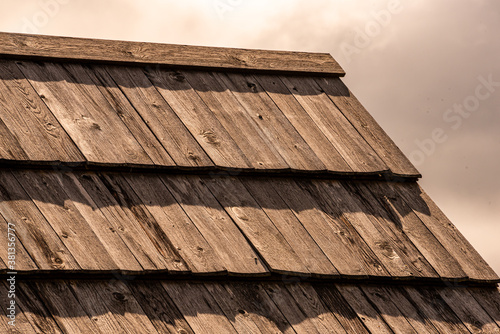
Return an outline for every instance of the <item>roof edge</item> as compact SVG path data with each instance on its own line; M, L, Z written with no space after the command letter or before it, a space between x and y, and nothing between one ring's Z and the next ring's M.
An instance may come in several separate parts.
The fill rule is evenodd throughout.
M0 57L65 61L91 62L136 65L159 65L188 68L219 69L234 71L273 72L330 76L344 76L345 72L329 53L297 52L214 47L120 41L114 40L93 39L0 32Z

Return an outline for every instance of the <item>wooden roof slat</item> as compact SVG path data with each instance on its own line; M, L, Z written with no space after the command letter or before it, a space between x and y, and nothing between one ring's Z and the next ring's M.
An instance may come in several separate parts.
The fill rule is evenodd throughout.
M471 287L468 290L476 300L496 323L500 327L500 287L485 288Z
M0 159L7 160L22 161L29 160L27 153L23 150L19 141L0 117L0 132L3 136L0 136Z
M48 36L11 33L0 33L0 55L38 59L70 60L80 62L96 62L134 64L147 64L170 65L186 67L213 68L231 70L256 71L267 71L310 73L339 76L346 75L340 66L328 53L315 53L223 48L152 43L146 43Z
M9 225L5 219L1 214L2 209L0 207L0 235L4 236L5 242L0 245L0 250L1 270L8 269L7 271L34 271L38 269L38 267L27 252L21 241L19 236L20 234L16 227L20 226L11 221L12 225ZM15 254L15 260L9 259L9 255ZM2 196L0 194L0 200L3 200ZM10 269L12 265L14 269ZM22 225L20 228L23 229ZM10 238L14 237L14 239Z
M29 320L25 313L19 310L19 304L17 304L17 310L15 320L15 325L8 323L13 319L6 317L10 315L10 310L6 309L11 305L9 305L11 298L9 298L10 289L4 283L0 283L0 299L3 306L0 315L0 331L4 333L26 334L37 333L41 333L35 330Z

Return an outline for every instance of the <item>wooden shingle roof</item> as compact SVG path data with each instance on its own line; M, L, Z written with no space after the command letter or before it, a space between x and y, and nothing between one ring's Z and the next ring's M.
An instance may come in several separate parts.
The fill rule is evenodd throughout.
M11 268L7 241L0 244L0 273L7 278L15 270L17 279L17 326L8 325L7 313L0 313L2 331L72 333L278 333L453 333L500 332L499 277L416 183L420 174L341 81L344 72L330 55L324 54L214 48L80 39L0 33L0 224L4 236L13 225L16 232L16 268ZM2 305L7 305L9 284L0 284Z

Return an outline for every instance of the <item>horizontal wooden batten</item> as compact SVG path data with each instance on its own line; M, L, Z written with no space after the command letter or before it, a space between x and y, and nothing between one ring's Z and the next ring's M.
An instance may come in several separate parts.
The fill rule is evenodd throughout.
M22 59L34 59L102 63L125 64L134 64L141 65L146 64L188 68L221 69L228 71L275 72L302 74L319 74L325 76L344 76L345 72L329 53L295 52L228 48L133 42L93 39L63 37L0 32L0 56L4 57Z

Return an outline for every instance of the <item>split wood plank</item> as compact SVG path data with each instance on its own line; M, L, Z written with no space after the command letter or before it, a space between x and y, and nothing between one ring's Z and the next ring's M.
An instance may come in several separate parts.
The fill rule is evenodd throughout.
M358 316L356 312L350 307L348 303L333 284L315 284L313 286L324 305L333 313L348 333L352 333L367 334L371 333L365 326Z
M22 309L20 309L18 301L19 295L20 294L16 294L16 298L11 299L9 295L10 291L8 282L6 286L4 283L0 283L0 303L2 306L2 311L0 311L0 331L3 333L28 334L33 333L37 333L24 313ZM12 318L11 310L7 309L13 305L15 306L14 313L15 318ZM11 304L11 300L15 302L15 304Z
M352 189L352 193L358 193L358 198L363 201L366 208L371 210L382 222L388 233L392 232L395 236L395 238L401 240L400 245L422 276L431 277L435 277L435 274L421 268L425 268L430 264L441 278L450 279L465 279L467 276L458 263L448 252L415 214L400 197L389 183L373 182L366 183L356 182L345 182L344 186Z
M258 256L249 244L241 232L221 206L217 200L211 193L199 176L183 176L161 175L160 178L167 187L187 215L216 253L229 273L241 275L264 275L269 273Z
M292 273L309 275L309 272L296 253L292 245L290 245L246 189L237 177L206 177L202 179L215 197L258 252L263 260L271 271L286 274Z
M290 168L277 151L273 142L268 139L231 92L217 79L217 75L212 72L204 72L182 71L181 73L214 114L222 125L228 132L251 163L253 168L270 170L275 169L286 169Z
M32 290L36 290L39 294L42 302L44 304L63 332L68 333L80 333L84 334L95 333L100 333L95 323L89 317L73 294L71 290L65 281L58 280L52 281L42 281L38 280L23 283L30 286Z
M498 282L500 279L497 275L479 254L429 197L416 183L407 183L403 184L393 184L394 187L407 204L441 243L444 247L457 261L469 278L478 281L493 281Z
M370 276L390 276L377 258L361 239L355 230L337 219L335 219L322 210L320 205L317 201L317 194L309 193L303 185L301 186L291 179L285 179L281 180L275 179L271 183L278 193L319 246L341 275L363 278Z
M54 161L81 162L86 160L78 149L21 72L14 61L0 61L0 118L16 139L30 161ZM15 152L15 146L11 148Z
M465 287L447 287L443 288L436 288L441 297L445 300L448 305L464 324L468 328L471 333L500 333L500 329L495 322L469 292Z
M488 288L490 287L469 287L469 291L477 301L496 323L500 328L500 289L496 287Z
M38 269L38 267L33 261L20 240L17 229L21 222L14 223L12 222L8 223L0 212L0 234L4 239L0 246L0 255L2 270L7 268L11 271L34 271ZM15 259L8 259L11 254L15 255ZM0 200L3 200L2 195L0 195Z
M134 164L151 165L152 161L111 107L104 97L85 72L81 64L69 64L18 62L18 66L26 77L89 162L116 164Z
M139 281L135 280L129 282L127 285L142 308L159 333L182 334L194 334L194 333L172 300L166 292L159 281Z
M166 232L147 209L134 191L124 177L116 173L108 173L98 175L101 181L119 204L121 208L126 214L131 221L135 221L141 226L156 250L163 258L167 265L167 269L171 272L185 273L190 271L187 265L183 260L177 249L173 244Z
M156 221L160 229L164 231L177 251L193 273L223 273L227 271L214 250L186 214L162 182L158 176L154 175L138 175L128 174L123 176L140 199L145 208L149 211Z
M295 333L295 332L276 306L259 283L206 283L205 286L212 295L224 313L238 333Z
M113 325L119 325L124 333L133 333L139 331L147 333L157 333L155 328L123 280L114 279L116 280L96 281L72 281L69 283L77 298L84 307L88 307L95 311L96 306L89 305L91 300L114 318ZM85 305L82 303L85 299Z
M96 205L112 226L113 230L118 234L144 270L179 270L178 262L173 259L166 259L160 254L143 229L140 222L136 218L127 208L122 208L115 200L102 182L95 173L74 173L80 183Z
M246 75L234 73L215 73L220 82L232 93L254 121L254 122L268 138L291 169L298 170L326 170L326 166L321 161L293 126L278 108L264 90L251 75Z
M370 114L367 111L339 78L330 78L324 77L315 79L315 80L342 113L390 169L394 174L412 177L422 177L418 171L406 157Z
M175 166L174 162L137 112L130 103L110 76L104 67L100 66L90 67L84 67L89 77L105 98L111 107L123 122L138 142L155 165L164 166Z
M220 167L235 168L250 168L251 164L241 150L200 97L189 84L180 72L149 68L146 73L151 81L159 92L181 120L215 164Z
M33 201L76 260L83 270L115 270L119 268L93 229L82 215L65 190L73 190L64 187L59 176L56 172L36 171L15 171L14 175ZM103 225L101 228L106 229Z
M308 232L276 191L272 186L270 179L239 178L249 192L286 240L293 248L296 253L312 275L330 276L334 277L339 275L339 273Z
M213 163L195 139L176 114L160 94L147 77L141 68L129 67L107 66L105 68L147 125L155 135L171 157L178 166L213 166Z
M18 181L11 172L3 170L0 174L0 212L6 221L15 225L18 239L25 247L30 256L40 270L80 270L79 265L69 250L36 206Z
M428 331L418 331L412 326L410 322L398 308L398 305L394 303L391 297L387 292L385 288L381 286L363 285L359 287L363 292L367 300L375 306L381 317L392 330L393 332L398 334L415 333L428 333Z
M209 292L203 284L186 282L178 283L162 281L162 285L176 305L188 323L195 333L220 334L229 333L234 334L238 333L232 325L218 305L214 298Z
M0 55L13 57L22 57L48 59L88 61L111 63L172 65L188 67L215 68L231 70L262 71L297 72L339 76L346 75L343 70L330 54L322 53L259 50L180 45L170 44L146 43L77 38L11 33L0 33L1 44L0 49Z
M286 284L270 283L268 284L263 284L263 286L278 308L298 334L318 333L347 333L335 316L324 306L316 292L309 283L296 283Z
M428 319L440 333L470 333L469 331L451 309L434 288L430 287L416 287L406 286L404 287L405 296L416 305L416 308L420 310L426 319Z
M336 284L337 288L348 303L358 315L358 316L363 322L365 326L369 329L370 333L376 334L383 333L392 333L391 329L388 326L378 312L366 298L359 286L351 285Z
M335 105L311 77L280 76L281 80L306 111L352 169L355 172L363 172L368 173L384 171L388 169L384 162L379 158L377 154L338 109Z
M42 334L48 333L57 334L62 332L52 315L47 309L44 302L40 297L37 290L23 281L19 281L17 285L16 294L16 302L22 314L24 315L31 325L35 333Z
M352 173L352 170L337 150L319 128L313 120L304 109L279 78L278 76L272 75L253 75L254 79L259 83L272 100L309 146L329 171Z

